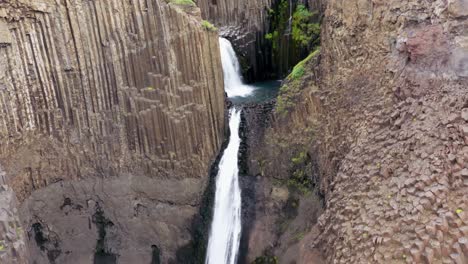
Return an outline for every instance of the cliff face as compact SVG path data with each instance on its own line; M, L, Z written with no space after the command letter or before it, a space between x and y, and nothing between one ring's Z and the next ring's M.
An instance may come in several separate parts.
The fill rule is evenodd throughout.
M209 164L219 150L224 130L224 94L217 33L202 29L199 8L168 4L163 1L37 1L9 1L0 4L0 143L0 161L6 173L3 181L14 189L20 203L19 209L24 228L28 231L31 257L39 263L89 263L99 261L148 263L160 254L165 264L175 255L175 251L190 241L190 223L196 212L207 181Z
M320 251L309 246L314 242L319 231L317 225L318 217L323 213L324 201L323 193L320 188L320 164L319 145L316 140L322 135L318 128L318 116L321 111L318 99L313 96L317 89L316 83L319 79L318 66L320 57L318 51L303 62L304 68L307 72L303 77L296 79L288 77L281 88L280 95L275 102L270 102L245 110L247 118L249 133L247 142L248 146L248 162L249 174L257 176L255 183L255 214L249 229L247 261L249 263L255 260L272 261L275 257L279 263L323 263L323 257ZM287 101L288 108L281 110L283 101Z
M328 94L322 102L326 111L326 120L332 120L328 126L329 138L325 140L328 151L343 154L332 177L327 202L327 211L320 220L322 231L320 238L329 260L346 263L365 259L372 262L386 262L390 260L409 263L466 262L468 257L466 242L468 224L467 203L468 136L467 132L468 90L468 22L466 18L467 2L463 0L421 2L381 1L372 3L364 1L329 1L323 43L323 86Z
M317 251L322 252L329 263L466 263L468 256L466 239L468 227L468 184L468 59L467 2L463 0L443 1L370 1L355 0L347 1L329 0L322 32L322 49L318 64L307 66L305 75L301 79L299 96L293 96L291 106L285 117L276 119L267 133L290 140L277 141L278 148L289 149L297 143L312 157L316 157L320 180L320 190L325 196L325 210L315 226L310 226L308 233L302 236L294 254L298 263L314 263ZM268 191L270 197L278 197L273 185ZM268 160L256 162L261 169ZM273 158L273 168L282 166ZM265 233L259 224L257 234Z

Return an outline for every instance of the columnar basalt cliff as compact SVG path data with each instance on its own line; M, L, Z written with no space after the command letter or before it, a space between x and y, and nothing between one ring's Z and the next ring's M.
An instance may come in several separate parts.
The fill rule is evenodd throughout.
M438 1L349 1L329 0L322 32L322 49L315 62L305 64L305 73L294 86L283 88L277 104L272 124L265 143L273 154L266 152L254 162L265 180L279 170L287 170L289 165L281 165L274 154L297 146L308 154L303 156L315 161L318 169L319 193L325 194L325 210L316 224L309 226L309 232L301 235L293 256L297 263L321 263L316 254L322 253L328 263L466 263L468 259L468 203L468 22L467 18L468 2L464 0ZM265 192L270 199L287 201L288 194L278 183ZM282 246L291 240L275 239L267 253L280 254ZM251 240L254 246L258 237L269 235L269 230L265 231L264 224L258 223ZM294 166L301 156L293 156L289 166ZM297 175L290 173L290 180L295 180ZM308 219L312 224L316 213Z
M14 1L0 2L0 161L6 173L3 180L12 187L20 203L19 210L23 226L27 232L31 258L38 263L93 263L131 263L170 262L177 249L190 241L190 223L196 213L207 182L210 163L218 152L224 134L224 95L217 34L201 27L200 9L191 6L170 4L160 0L144 1Z

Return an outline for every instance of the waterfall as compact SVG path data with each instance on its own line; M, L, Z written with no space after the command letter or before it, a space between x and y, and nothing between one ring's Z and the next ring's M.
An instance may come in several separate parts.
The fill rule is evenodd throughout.
M238 154L241 141L239 134L239 128L241 120L241 110L234 107L230 110L230 119L229 123L230 135L229 143L223 154L218 167L218 172L216 180L216 186L213 221L211 228L207 252L206 264L235 264L237 260L241 233L241 191L239 185L238 174L239 170L238 165ZM229 97L246 96L253 92L253 88L242 83L239 64L236 55L230 42L224 38L220 38L220 43L225 89Z
M231 135L229 143L222 156L216 181L216 187L214 213L211 229L206 260L206 264L235 264L237 258L240 241L241 229L241 193L238 180L238 152L241 140L239 136L239 128L241 117L241 111L233 107L230 111L230 117L229 126Z
M230 97L235 97L239 96L244 97L249 95L253 92L254 88L248 85L246 85L242 82L241 75L240 65L235 52L231 43L227 39L221 38L219 39L220 45L222 66L224 75L224 80L225 90L229 98Z

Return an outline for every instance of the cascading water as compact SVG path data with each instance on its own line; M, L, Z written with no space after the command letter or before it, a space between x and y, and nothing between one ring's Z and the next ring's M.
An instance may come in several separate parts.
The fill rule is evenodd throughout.
M231 43L226 39L220 38L219 43L220 41L221 58L224 76L225 91L229 97L234 97L239 96L244 97L249 95L253 92L254 88L243 83L241 77L240 65L235 52Z
M239 134L239 129L241 118L241 110L234 107L230 111L230 119L229 123L230 133L230 138L229 143L223 154L219 164L219 170L217 175L213 221L212 223L207 251L206 264L235 264L237 259L241 233L241 192L238 179L238 154L241 141ZM220 43L225 89L229 97L248 96L253 92L253 88L243 84L241 78L239 64L235 53L230 42L226 39L220 38Z
M214 213L207 253L206 264L235 264L240 243L241 227L241 194L238 179L238 152L241 140L238 133L241 116L241 110L232 108L230 112L230 120L229 125L231 134L229 143L223 155L219 164L219 169L216 181L216 187Z

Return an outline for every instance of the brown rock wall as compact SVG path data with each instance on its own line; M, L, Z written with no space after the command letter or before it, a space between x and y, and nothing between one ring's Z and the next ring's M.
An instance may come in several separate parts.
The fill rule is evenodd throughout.
M467 107L468 95L466 73L466 50L462 44L467 35L467 20L458 16L460 4L456 1L407 2L395 1L329 1L322 38L321 83L315 97L320 100L321 112L320 160L322 175L322 185L327 195L326 211L318 221L322 234L309 247L315 246L323 251L329 263L466 263L467 253L463 248L467 220L466 215L467 188L462 175L468 161L463 158L467 143L463 131L462 109Z
M189 242L190 221L195 214L207 182L209 164L219 150L224 130L224 94L217 33L202 29L199 8L178 6L157 0L147 1L8 1L0 4L0 161L6 172L5 182L12 187L21 203L20 210L24 226L33 237L39 232L30 226L39 227L47 243L41 247L30 239L32 256L39 263L83 263L74 260L91 261L100 238L104 253L117 256L124 261L150 261L152 244L160 248L164 263L173 258L177 249ZM104 225L112 239L98 237L101 222L92 219L101 212L112 226ZM61 210L64 204L68 211ZM57 248L54 241L59 241Z
M321 252L329 263L467 263L466 243L468 187L466 181L468 163L466 152L468 148L465 113L468 106L467 52L465 41L468 35L464 1L372 1L354 0L348 1L332 0L328 2L322 33L321 60L316 82L306 83L296 106L283 121L277 119L269 132L281 138L290 135L293 140L285 141L283 149L288 149L302 139L318 158L322 189L326 200L325 210L314 229L300 242L301 254ZM300 257L297 263L311 263L307 257ZM272 168L281 168L276 159ZM311 68L303 78L310 78ZM309 130L315 131L312 135L304 134Z

